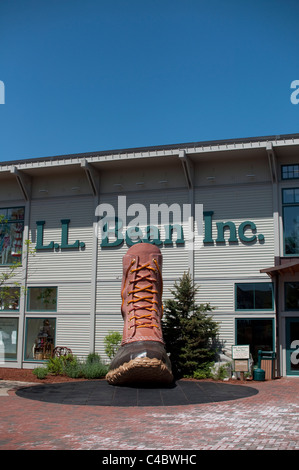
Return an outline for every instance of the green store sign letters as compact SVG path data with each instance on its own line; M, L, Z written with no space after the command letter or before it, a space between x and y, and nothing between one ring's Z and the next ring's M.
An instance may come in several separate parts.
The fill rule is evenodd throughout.
M177 232L175 243L177 246L185 244L184 232L182 225L178 224L164 226L165 232L165 238L161 241L160 230L155 226L148 225L143 232L139 227L131 227L123 233L121 220L115 217L114 220L113 228L109 228L107 223L103 227L103 235L101 241L100 246L105 249L112 247L121 247L125 241L128 246L138 243L142 241L158 245L170 246L173 245L173 230ZM255 223L249 220L242 222L237 226L234 222L230 221L222 222L216 222L216 229L217 237L213 240L212 231L212 223L213 211L203 212L204 225L203 244L224 244L227 240L230 244L241 242L247 244L253 244L258 241L263 243L264 239L264 234L257 234L257 228ZM36 250L71 250L85 248L85 243L79 240L69 244L69 227L70 219L61 219L61 236L60 243L53 241L44 245L44 233L45 221L36 221L37 230L36 237Z

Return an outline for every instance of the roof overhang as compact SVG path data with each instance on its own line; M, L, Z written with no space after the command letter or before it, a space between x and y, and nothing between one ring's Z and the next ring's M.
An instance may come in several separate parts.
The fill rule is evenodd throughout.
M296 259L298 260L282 263L273 267L261 269L260 272L268 274L271 278L277 275L288 274L294 274L299 272L299 259Z
M271 149L276 151L281 148L290 148L299 146L299 134L289 134L285 135L237 139L230 139L219 141L207 141L178 144L126 149L95 152L47 157L31 158L20 160L9 161L0 163L0 172L10 172L13 165L19 170L27 171L38 170L42 168L48 169L50 167L69 167L70 165L80 167L83 160L92 165L102 165L103 163L124 161L124 162L150 159L178 157L183 151L185 156L194 159L206 156L210 159L213 155L226 154L226 152L236 152L239 156L241 151L262 151Z

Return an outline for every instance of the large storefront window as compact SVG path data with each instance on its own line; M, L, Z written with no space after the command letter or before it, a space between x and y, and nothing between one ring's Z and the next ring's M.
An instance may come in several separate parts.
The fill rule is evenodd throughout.
M16 207L14 208L4 208L0 209L0 265L9 265L20 261L22 253L22 243L24 224L24 207Z
M17 354L18 332L18 318L6 318L0 318L0 364L6 361L17 361Z
M28 318L26 324L25 356L25 360L44 360L49 358L52 354L54 346L55 340L56 323L56 319L40 318Z
M283 211L283 222L284 244L284 251L285 255L294 255L299 253L299 188L293 188L291 189L283 189L282 193Z
M271 282L261 282L259 283L240 283L236 284L236 310L273 310L273 286Z
M0 288L0 310L3 311L17 311L19 310L20 288L16 286L17 287L6 287L6 286Z
M57 287L29 287L28 290L28 298L27 311L57 311Z
M273 319L236 319L236 329L237 345L243 345L250 344L250 351L252 355L254 362L257 363L258 357L258 350L269 351L273 351L274 344L273 339Z
M290 310L299 311L299 282L286 282L285 285L285 310Z

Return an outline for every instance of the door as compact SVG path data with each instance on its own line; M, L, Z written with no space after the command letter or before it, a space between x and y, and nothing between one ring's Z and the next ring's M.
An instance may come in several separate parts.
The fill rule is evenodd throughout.
M295 318L286 318L286 371L287 375L299 375L299 317Z

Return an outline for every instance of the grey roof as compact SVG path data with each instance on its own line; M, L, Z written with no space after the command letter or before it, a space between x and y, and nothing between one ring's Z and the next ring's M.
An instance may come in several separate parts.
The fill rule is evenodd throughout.
M294 134L275 135L269 136L240 138L220 140L204 141L162 145L142 147L108 150L97 151L72 154L60 155L43 157L29 158L7 161L0 162L0 166L17 165L15 164L53 161L64 160L76 158L82 158L82 159L94 156L115 155L159 151L191 149L193 148L226 145L255 143L256 142L268 142L266 141L277 142L287 140L299 140L299 133Z

